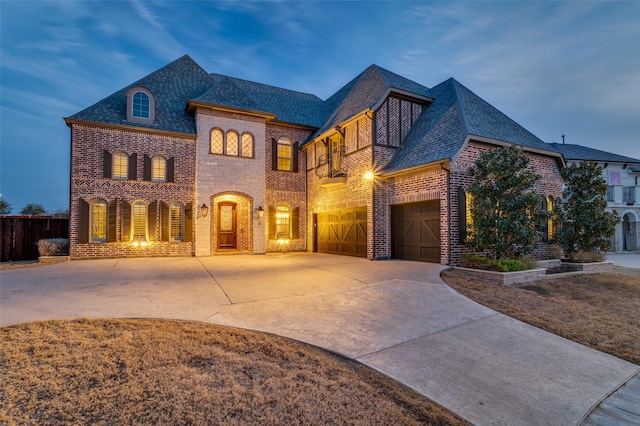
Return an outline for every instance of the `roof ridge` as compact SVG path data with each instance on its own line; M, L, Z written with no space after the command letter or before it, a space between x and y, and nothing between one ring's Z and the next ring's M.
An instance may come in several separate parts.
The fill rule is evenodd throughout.
M310 93L281 87L270 84L263 83L231 76L223 74L215 73L210 73L208 74L214 76L219 76L233 80L262 86L271 88L290 92L295 93L317 97L319 99L320 99L317 95Z
M468 134L470 134L470 127L468 122L467 115L464 109L462 104L459 90L458 85L464 86L452 77L447 80L451 85L453 90L454 96L454 104L456 107L460 116L464 130Z

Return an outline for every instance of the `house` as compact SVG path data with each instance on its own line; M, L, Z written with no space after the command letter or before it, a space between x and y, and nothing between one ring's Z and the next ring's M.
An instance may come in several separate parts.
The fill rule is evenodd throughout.
M74 258L110 256L204 256L238 252L257 254L278 250L313 251L378 259L399 258L455 265L465 251L466 207L464 189L470 180L468 170L482 151L516 143L532 158L532 165L542 177L535 190L549 201L562 195L560 171L564 161L562 155L452 78L431 89L373 64L325 101L313 95L206 72L187 55L175 61L65 120L71 131L70 255ZM542 257L547 243L541 241L537 252Z
M640 160L583 146L572 144L550 143L552 147L563 154L567 164L585 161L594 162L602 167L603 178L608 182L607 201L607 211L617 211L623 220L617 225L611 246L613 252L640 251L640 228L637 224L640 220Z

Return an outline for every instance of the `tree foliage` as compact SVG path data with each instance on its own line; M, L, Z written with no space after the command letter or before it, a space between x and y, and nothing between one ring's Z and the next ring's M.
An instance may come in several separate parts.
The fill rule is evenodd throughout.
M34 203L28 203L20 212L20 214L23 215L40 216L45 215L46 211L44 207L40 204Z
M10 204L6 200L0 199L0 215L7 215L11 214L12 208Z
M530 160L521 148L514 146L484 152L480 155L470 173L473 179L467 190L471 197L471 214L473 219L468 230L468 246L474 250L484 252L493 259L517 259L533 251L547 220L548 214L542 207L541 196L535 193L532 188L541 177L528 168Z
M580 252L601 251L606 252L610 247L610 239L620 218L618 214L605 211L607 205L606 196L608 185L602 174L602 168L591 162L581 162L572 164L561 171L566 187L564 196L566 201L558 206L557 213L560 228L558 234L562 246L569 258L574 258L576 254Z

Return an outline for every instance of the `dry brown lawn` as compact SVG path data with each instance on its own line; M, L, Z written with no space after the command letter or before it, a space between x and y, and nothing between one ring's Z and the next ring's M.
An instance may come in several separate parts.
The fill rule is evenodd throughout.
M613 273L586 275L573 275L512 286L506 286L473 276L461 270L451 270L443 272L442 277L445 282L462 294L483 305L509 316L566 338L640 365L640 271L615 267Z
M162 320L80 320L76 321L48 321L0 328L0 424L15 425L92 424L103 425L158 424L182 425L259 424L409 425L413 424L460 425L467 423L414 391L366 367L314 347L271 335L200 323Z

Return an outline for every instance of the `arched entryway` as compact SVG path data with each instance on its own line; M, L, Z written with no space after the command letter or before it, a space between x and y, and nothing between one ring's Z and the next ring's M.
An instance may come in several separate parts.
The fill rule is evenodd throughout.
M253 231L251 214L252 210L252 200L248 195L237 193L223 193L213 196L211 202L213 213L211 216L211 246L212 254L230 252L252 252L252 235Z

